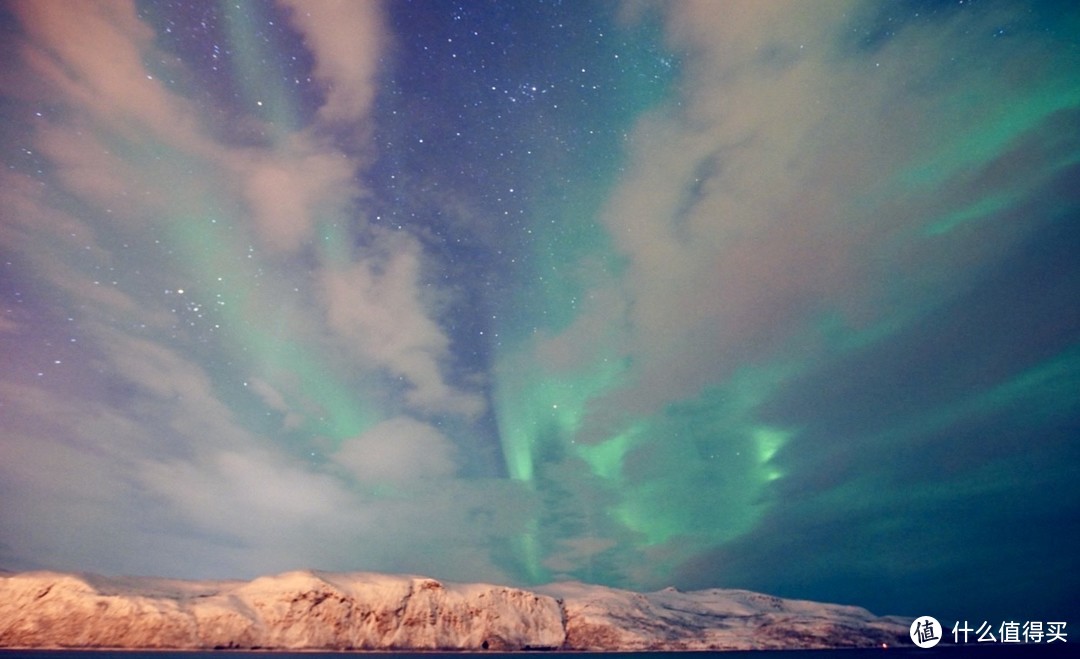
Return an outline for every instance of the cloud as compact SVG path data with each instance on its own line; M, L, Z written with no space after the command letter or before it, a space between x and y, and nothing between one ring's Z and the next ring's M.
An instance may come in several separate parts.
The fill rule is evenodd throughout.
M523 531L533 508L523 487L497 481L456 480L452 443L431 425L404 417L388 420L343 447L336 457L352 470L347 475L307 460L245 429L236 415L219 403L211 380L200 367L163 346L110 333L99 342L107 349L110 368L101 382L91 383L78 395L53 393L40 382L25 386L0 381L0 396L5 408L5 441L0 443L0 532L7 541L8 566L211 577L239 577L309 566L343 570L358 569L415 572L419 566L437 576L510 582L514 577L490 561L491 539Z
M347 468L352 476L362 484L398 483L424 479L440 479L452 477L456 470L453 444L435 427L408 417L396 417L380 423L356 438L346 441L335 455L335 460Z
M291 9L290 18L293 25L303 34L315 58L315 76L324 86L326 97L318 112L320 121L330 124L348 124L354 127L363 125L375 97L379 62L388 45L387 31L383 23L381 4L374 2L349 2L345 0L283 0L282 4Z
M587 564L598 555L616 546L616 541L610 538L580 537L571 539L558 541L562 551L557 551L548 555L544 560L544 566L555 573L572 575L579 570L583 564ZM574 578L571 576L556 576L555 581Z
M243 181L243 194L252 210L255 227L265 246L276 252L292 252L313 241L312 233L319 217L344 220L348 206L359 194L353 181L357 164L337 149L317 145L303 133L289 138L287 145L271 151L252 151L246 158L238 159L238 172Z
M815 555L830 556L828 537L845 544L835 555L846 559L879 526L857 500L914 464L897 462L897 451L917 461L915 445L942 459L1014 476L1002 455L1016 456L1010 430L991 433L994 454L981 459L981 443L965 432L959 447L929 422L966 409L963 426L990 424L971 400L1027 399L1007 384L1014 377L1023 381L1075 341L1075 315L1061 310L1075 279L1063 256L1075 240L1068 219L1076 206L1076 131L1065 128L1076 114L1075 55L1064 53L1033 21L1017 39L996 40L1000 24L1022 28L1006 5L887 21L895 14L867 2L828 5L686 2L662 6L666 38L681 63L672 96L638 118L626 142L625 162L599 217L615 251L604 274L571 264L566 277L583 288L576 317L556 329L540 330L500 353L496 389L505 456L514 476L540 484L547 495L537 537L548 569L570 571L574 547L610 537L618 544L576 562L609 580L657 588L667 572L698 588L722 582L776 590L781 571L797 584L825 562L779 568L775 558L795 550L787 530L812 500L815 515L797 527L821 541ZM1059 441L1036 441L1042 432L1025 431L1043 455L1062 453ZM950 477L969 484L955 471L926 486L945 500ZM1057 385L1036 379L1043 400L1059 400ZM846 576L822 569L814 584L840 584ZM579 510L601 510L610 524L580 518ZM752 565L757 584L741 578L739 567ZM839 599L852 599L854 588L833 590ZM775 552L764 559L754 552L759 543ZM789 586L788 595L807 596L811 591ZM983 489L970 500L997 498ZM957 554L970 548L954 537Z
M349 497L342 485L330 476L292 465L282 456L249 444L232 450L212 451L200 460L147 462L141 468L140 475L147 489L161 493L169 503L201 528L231 535L256 545L267 544L276 533L280 540L296 541L299 528L307 525L324 526L329 517L339 522L345 511L350 510ZM360 518L362 513L354 511L347 516Z
M206 145L193 118L195 114L180 98L169 92L143 65L145 55L153 50L153 30L138 18L131 2L40 3L29 1L15 3L11 6L29 38L23 45L23 56L29 68L49 83L49 89L58 93L66 102L107 122L122 134L147 131L164 139L175 148L197 151Z
M176 150L173 158L194 158L198 165L232 178L252 210L253 227L266 247L274 251L293 251L309 241L318 216L344 223L346 207L360 194L353 179L360 163L309 130L287 135L282 143L258 148L233 146L213 141L203 127L203 115L185 98L171 91L142 64L150 58L165 61L166 55L155 50L151 28L139 20L131 3L89 2L70 5L15 4L16 10L31 39L25 44L24 58L72 108L97 115L109 130L97 131L85 121L73 118L71 127L44 124L36 141L39 149L59 166L67 187L113 211L127 210L129 215L162 214L165 205L194 206L181 190L155 188L159 176L171 166L148 153L118 154L110 142L134 141L151 147L158 140ZM361 36L366 32L378 35L378 10L369 3L315 2L292 14L314 47L320 78L327 86L330 118L364 124L372 101L372 81L382 40ZM201 180L201 187L212 190L218 179ZM192 168L176 167L191 179Z
M623 386L590 403L596 427L582 431L590 442L611 433L602 420L652 414L668 402L694 396L750 365L812 359L826 348L821 323L835 323L851 334L885 329L922 313L971 283L971 273L1002 258L1037 222L1010 222L1010 209L1025 202L1063 164L1040 125L1057 124L1055 104L1024 110L967 103L967 99L1044 94L1036 85L1054 89L1061 74L1050 69L1041 44L997 49L989 56L1010 71L1014 57L1038 69L1037 82L1004 83L990 70L958 70L941 53L974 52L998 15L977 12L909 26L870 56L846 50L850 20L868 10L845 5L809 8L796 3L730 3L720 10L710 3L685 2L665 8L668 44L685 56L676 100L645 114L632 130L627 167L601 217L627 267L621 283L624 305L609 305L607 323L622 328L625 354L634 365ZM1030 179L1012 177L1004 187L974 183L1005 170L1018 158L1029 158L1051 168ZM957 213L972 220L962 233L934 232ZM964 93L953 82L963 76Z
M725 467L706 467L678 452L709 448L731 465L730 449L753 450L754 429L777 428L783 439L728 492L717 486L699 488L731 504L730 515L697 515L686 521L666 510L647 515L682 536L664 544L674 575L692 588L719 582L794 596L816 593L837 601L863 598L884 611L895 601L929 601L958 614L956 589L937 587L962 575L976 592L983 574L1006 568L1006 560L981 550L998 521L975 511L996 509L1007 491L1024 493L1006 514L1022 518L1030 509L1072 510L1075 500L1052 502L1040 490L1061 491L1071 459L1061 442L1076 419L1057 382L1076 362L1058 363L1076 339L1076 315L1060 309L1075 284L1075 269L1063 259L1077 238L1064 219L1078 201L1065 182L1075 178L1076 132L1062 129L1080 101L1070 69L1075 60L1040 39L993 40L1004 19L997 7L944 14L900 25L875 45L852 45L851 20L874 10L865 6L728 5L688 2L667 7L668 39L685 57L678 101L658 108L635 126L627 170L603 217L626 262L628 384L592 401L590 428L578 437L608 447L613 429L603 421L693 411L696 400L732 410L719 426L659 434L626 454L623 468L637 469L631 492L671 490L644 503L673 501L694 478L723 478ZM1021 543L1061 566L1046 548L1077 533L1051 524L1030 531L1043 539ZM900 584L882 597L866 595L866 582ZM1025 605L1067 601L1063 593L1042 591ZM986 606L1004 612L1018 609L986 592ZM916 520L944 516L926 528ZM679 551L699 546L697 557Z
M380 235L378 254L343 268L326 268L321 282L327 325L351 352L355 358L382 368L403 379L407 386L405 401L415 409L431 412L445 412L474 416L483 410L483 401L477 395L457 390L446 383L442 375L441 364L449 358L449 338L430 316L422 295L423 285L421 278L422 253L418 241L406 235Z
M687 65L684 104L665 107L635 126L629 171L612 196L604 218L619 248L631 261L624 289L630 305L631 353L640 364L638 385L617 395L617 405L652 413L661 402L696 395L705 384L731 376L737 367L782 348L805 318L826 308L830 294L843 299L851 291L857 264L851 260L853 234L846 225L841 200L848 188L835 183L838 170L827 171L812 140L830 109L830 85L835 84L824 63L807 54L774 63L760 54L772 48L800 53L799 46L819 51L827 47L829 34L821 34L820 17L805 24L791 16L762 17L772 11L743 10L739 4L719 13L690 3L672 9L672 41L697 56ZM771 38L789 38L788 22L798 23L798 41L773 43Z
M465 483L457 479L459 438L427 421L435 416L461 434L484 410L483 395L454 385L450 340L436 318L444 297L425 272L428 256L417 238L370 228L359 208L377 66L387 46L380 9L372 3L298 3L291 12L292 23L311 49L326 102L310 124L254 140L219 139L221 116L178 86L165 84L143 63L170 60L131 3L13 4L19 24L17 74L4 78L34 111L16 116L25 150L42 164L0 172L0 246L17 261L19 306L0 321L0 333L22 356L19 369L0 376L6 440L0 444L0 530L10 564L104 571L238 576L311 565L340 569L413 570L424 564L462 578L513 578L485 554L494 536L524 529L530 494L500 482ZM79 359L52 363L70 345ZM34 380L40 362L56 367ZM371 395L375 381L393 383Z
M157 441L144 444L143 453L155 456L160 448L169 449L168 454L198 458L210 451L238 451L253 450L258 444L256 437L246 429L237 413L224 403L214 380L203 366L160 343L127 335L112 328L93 328L93 324L87 323L90 336L101 351L108 369L113 398L103 402L145 425L146 432L158 435Z
M159 530L153 519L154 502L148 499L135 474L141 455L161 449L153 437L146 436L146 428L123 414L99 406L95 400L81 400L67 393L55 394L40 386L0 382L0 396L5 408L5 438L0 444L0 483L5 495L0 498L0 531L13 557L28 568L109 569L114 571L143 569L154 561L141 561L139 556L145 540ZM128 549L116 546L121 537Z
M252 391L256 393L267 407L283 415L282 426L288 430L296 429L302 425L302 416L292 409L282 393L267 382L259 378L250 378L248 383Z
M20 330L20 324L13 319L7 316L0 316L0 333L13 333Z
M199 282L206 274L195 269L226 269L232 280L260 277L272 280L283 256L317 260L317 266L304 277L321 285L331 333L368 369L383 369L405 381L405 403L414 409L475 416L484 408L481 397L450 385L443 376L449 341L433 316L431 285L419 276L426 257L418 242L408 237L374 236L375 247L360 255L350 246L367 229L354 204L365 193L357 181L367 147L363 141L333 140L334 123L361 126L368 120L378 59L386 45L379 8L370 3L317 2L294 7L289 15L312 49L318 78L327 86L326 101L315 123L264 145L242 146L216 141L200 128L202 117L196 107L154 78L141 62L157 56L152 33L127 3L90 3L42 8L31 2L17 7L28 36L23 55L62 96L72 113L39 120L34 142L64 186L102 215L84 222L71 219L64 241L94 242L95 234L119 228L138 241L140 231L162 231L173 237L170 264L174 282ZM263 282L250 283L259 288L246 297L251 315L268 311L260 308L280 304L262 294ZM123 281L120 286L92 294L116 296L113 306L146 293ZM205 235L196 228L203 217L228 230ZM66 288L81 287L85 277L69 278L58 273L53 281ZM39 198L33 211L37 216L59 215ZM291 327L308 332L307 341L323 332L302 322ZM97 125L79 118L90 109L105 121ZM100 262L117 259L105 249L98 251ZM115 65L103 59L102 51L120 59ZM290 281L294 294L305 295L303 288ZM262 260L249 266L257 246ZM84 270L97 269L99 263L86 263Z
M145 223L147 213L159 214L164 210L169 196L148 179L147 172L136 163L126 161L112 150L107 143L109 135L101 135L78 122L66 125L42 121L39 125L34 140L37 150L53 164L56 174L67 189L124 223L130 230L132 223Z

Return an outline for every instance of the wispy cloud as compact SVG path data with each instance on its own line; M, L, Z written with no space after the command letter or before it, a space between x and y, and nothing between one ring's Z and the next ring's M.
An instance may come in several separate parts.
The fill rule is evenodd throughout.
M371 568L398 566L396 529L420 524L419 543L449 529L426 514L443 495L417 483L455 476L455 442L429 422L433 416L470 423L484 408L483 397L448 380L449 340L434 318L442 305L422 270L425 255L416 237L371 230L355 203L366 194L360 178L370 159L370 116L380 62L390 43L378 3L301 3L287 7L288 18L310 49L323 102L311 123L289 131L245 116L240 135L223 133L221 116L149 67L148 62L175 62L130 2L13 3L20 30L18 65L38 80L19 90L35 108L27 149L47 164L48 173L4 173L2 244L33 272L34 313L45 313L48 298L70 310L71 337L89 357L79 371L33 374L6 383L4 403L26 421L6 443L5 481L20 491L5 501L5 534L26 539L7 546L12 554L70 568L248 574L305 564L349 566L359 548L368 548ZM67 507L81 541L60 542L52 523L31 531L55 507ZM109 550L108 534L130 538L133 553L152 547L158 558L132 559L130 552ZM15 314L4 317L4 329L15 340L27 335ZM495 567L477 554L468 560L477 574ZM362 401L381 380L400 383ZM373 494L393 482L392 500ZM61 377L70 400L52 392Z
M1059 211L1077 203L1064 182L1075 176L1076 132L1064 129L1080 98L1054 44L1035 40L998 41L1001 24L1018 25L1007 7L888 22L889 9L859 2L828 5L686 2L663 7L668 43L683 61L675 95L638 119L628 139L627 163L601 214L621 269L618 276L585 274L582 310L566 329L538 336L505 362L509 370L553 371L559 356L575 356L557 374L578 396L569 422L552 384L544 385L528 414L507 408L514 421L550 419L510 449L531 465L519 473L569 474L561 464L583 459L590 467L564 511L580 510L589 490L610 493L606 509L640 540L604 548L594 566L620 564L623 578L656 587L665 569L695 586L730 580L751 585L738 571L749 566L775 590L809 577L776 567L783 551L792 551L785 523L810 533L814 524L829 524L821 543L847 537L833 526L848 523L866 533L868 511L844 509L851 492L873 487L858 474L890 459L893 442L953 444L917 421L963 406L963 396L1000 386L1064 348L1066 329L1037 356L1010 344L1021 336L991 318L1007 313L1005 272L1026 282L1029 250L1058 233ZM543 531L554 569L564 569L565 552L604 525L592 520L578 527L550 524ZM981 373L961 384L929 364L933 359ZM862 422L880 430L910 423L890 441L872 432L855 440ZM1070 323L1052 303L1039 314L1057 327ZM813 521L797 523L802 497L815 501ZM967 406L967 425L991 409ZM768 560L754 557L762 545L777 550ZM837 423L816 426L835 412ZM564 452L550 448L558 435Z
M357 124L364 125L376 94L380 60L391 44L380 3L350 3L331 0L316 0L312 2L288 0L284 3L290 10L290 20L304 36L315 58L315 75L324 86L326 98L319 110L319 120L330 124L346 123L355 129Z

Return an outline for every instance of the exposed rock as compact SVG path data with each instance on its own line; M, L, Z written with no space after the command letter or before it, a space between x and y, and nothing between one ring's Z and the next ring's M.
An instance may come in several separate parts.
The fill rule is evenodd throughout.
M444 584L430 578L362 573L299 571L249 581L188 581L142 578L109 578L45 572L0 573L0 647L206 649L214 648L344 650L485 650L556 649L581 650L668 650L847 647L892 644L907 637L906 620L876 617L861 608L780 599L746 591L716 590L682 593L670 588L650 595L574 583L555 584L531 591L483 584Z

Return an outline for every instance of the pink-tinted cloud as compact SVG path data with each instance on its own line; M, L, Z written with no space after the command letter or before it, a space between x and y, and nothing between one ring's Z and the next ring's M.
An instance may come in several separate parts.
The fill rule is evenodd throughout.
M592 407L597 418L652 413L669 401L696 395L707 385L721 383L748 365L772 362L796 369L828 346L819 329L830 323L851 331L887 330L897 319L938 304L942 281L955 288L1033 227L995 220L993 197L1003 191L965 182L964 166L984 167L1001 122L1037 121L1042 115L1003 117L971 105L946 83L949 65L936 60L942 49L974 49L996 16L959 14L946 21L911 26L877 52L874 60L843 57L844 27L858 7L852 3L813 7L800 3L738 3L684 2L665 7L668 44L686 56L677 99L642 116L631 135L628 167L603 211L603 220L629 268L620 284L624 303L607 307L608 326L619 329L626 356L635 364L623 387ZM934 234L935 219L968 212L990 220L953 235ZM1003 82L989 70L966 73L965 86L992 98ZM609 334L601 340L582 336L583 346L563 351L589 353L614 342ZM978 144L972 134L988 137Z
M392 569L402 559L397 537L409 533L422 554L435 538L473 527L459 501L483 505L488 487L462 488L457 502L445 503L443 491L417 490L427 476L453 482L457 468L452 440L433 426L400 414L476 416L483 408L483 398L448 381L449 339L437 321L440 293L423 275L428 256L413 236L366 235L360 200L376 71L386 46L380 8L371 2L296 3L291 22L311 50L326 102L310 123L263 140L222 139L218 108L158 79L145 63L169 59L131 2L59 2L11 4L20 28L4 93L26 105L27 130L15 140L41 167L4 169L0 176L0 246L18 259L25 304L0 317L0 332L16 344L33 342L27 317L53 332L55 310L82 352L80 365L56 364L58 346L50 335L33 344L33 359L56 367L56 381L0 381L7 432L16 413L24 420L0 445L3 483L18 485L19 495L1 501L0 534L20 538L0 551L51 566L112 571L159 570L170 563L192 573L247 574L306 565ZM317 425L328 409L311 385L317 365L331 362L347 403L367 381L399 378L403 385L371 404L375 426L342 449L343 463L298 460L287 443L264 435L279 419L282 435ZM395 480L406 503L366 498L356 483L374 474ZM499 573L479 551L447 551L480 572ZM325 437L304 437L313 449L330 445ZM219 363L224 349L237 350L235 362ZM256 117L236 121L262 129ZM53 386L72 396L66 405ZM66 513L48 520L49 507Z
M291 10L290 18L294 26L304 34L307 44L315 57L315 74L326 90L326 101L319 111L320 120L329 123L347 123L362 126L374 99L380 59L388 45L387 31L383 24L381 5L377 2L351 2L347 0L282 0L282 4Z
M253 151L235 159L238 176L242 179L243 194L252 212L255 231L266 247L275 252L293 252L310 243L319 216L344 222L346 207L360 195L352 179L356 173L356 163L336 149L318 145L302 134L295 136L285 145L276 149Z
M363 487L407 483L414 480L441 479L452 477L456 471L453 443L432 425L402 416L383 421L360 436L346 441L335 455L335 460L347 468Z
M175 148L198 151L207 145L200 135L194 114L182 99L169 92L143 65L145 55L153 51L153 31L137 17L133 3L121 1L92 0L85 2L15 2L13 8L28 38L23 47L23 56L29 68L48 83L49 88L80 112L87 112L123 132L150 132L164 139Z
M483 403L478 396L450 387L441 374L440 362L449 357L449 338L430 317L422 293L420 245L413 238L406 236L387 236L383 238L384 255L352 264L346 268L328 268L323 274L322 289L327 325L344 343L357 359L370 363L404 379L407 385L406 400L416 409L475 415L482 411Z

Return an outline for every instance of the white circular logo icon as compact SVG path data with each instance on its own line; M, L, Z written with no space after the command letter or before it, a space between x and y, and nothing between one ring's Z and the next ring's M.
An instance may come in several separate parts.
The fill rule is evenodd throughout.
M942 637L942 628L938 620L930 616L921 616L912 623L910 629L910 637L914 644L921 648L931 648L937 645Z

